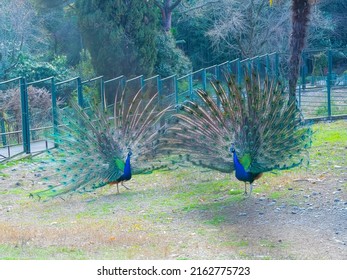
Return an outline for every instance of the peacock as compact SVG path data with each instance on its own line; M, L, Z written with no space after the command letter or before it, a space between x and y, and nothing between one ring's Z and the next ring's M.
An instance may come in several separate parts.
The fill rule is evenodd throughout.
M38 169L48 171L50 175L42 178L48 182L48 188L31 193L30 197L47 198L65 194L80 193L93 191L108 184L116 186L119 194L119 184L128 189L123 183L131 179L133 174L145 173L164 166L162 160L156 158L155 144L160 134L162 120L170 107L159 109L158 95L156 94L146 100L141 89L132 97L131 92L124 90L120 95L116 94L114 108L110 115L93 101L86 108L82 108L73 100L69 100L69 106L60 110L60 125L57 132L52 137L56 144L56 148L48 151L48 157L42 160Z
M309 161L308 149L311 144L311 138L312 132L310 126L304 125L303 117L295 102L290 99L285 87L278 78L269 78L261 79L258 74L245 75L244 85L240 86L232 74L226 74L224 82L216 80L211 83L214 94L210 94L206 91L200 89L196 91L196 99L188 100L177 106L177 112L171 117L170 124L166 129L159 145L158 149L169 155L174 154L184 157L193 164L227 173L235 171L235 175L238 180L245 182L245 194L247 194L247 183L250 183L250 194L252 190L252 183L266 172L284 169L289 169L303 164L307 165Z

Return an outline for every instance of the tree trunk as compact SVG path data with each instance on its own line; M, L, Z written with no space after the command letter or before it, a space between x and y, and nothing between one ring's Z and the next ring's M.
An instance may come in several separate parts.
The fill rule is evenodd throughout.
M182 0L175 0L174 2L171 0L165 0L163 1L155 0L155 3L159 8L161 12L162 16L162 25L163 29L165 32L169 32L171 28L172 24L172 14L173 10L177 7Z
M164 7L164 11L165 15L163 18L163 23L162 21L163 27L165 32L169 32L171 28L172 24L172 10L168 7Z
M296 100L296 87L299 74L300 64L301 60L301 56L305 43L307 33L308 21L309 23L310 5L309 0L292 0L292 31L290 41L290 47L289 70L289 94L292 101Z

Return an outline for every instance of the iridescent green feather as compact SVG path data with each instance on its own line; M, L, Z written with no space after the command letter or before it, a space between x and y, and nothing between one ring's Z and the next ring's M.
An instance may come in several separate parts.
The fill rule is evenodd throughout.
M115 159L115 165L116 165L118 169L123 170L124 170L125 164L125 162L124 161L119 159Z

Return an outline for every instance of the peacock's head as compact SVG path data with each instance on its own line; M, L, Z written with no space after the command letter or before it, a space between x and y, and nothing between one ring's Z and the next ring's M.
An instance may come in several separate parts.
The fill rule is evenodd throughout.
M230 147L230 149L229 149L232 154L235 153L235 150L233 142Z
M128 156L131 156L132 155L132 151L131 148L127 148L128 152Z

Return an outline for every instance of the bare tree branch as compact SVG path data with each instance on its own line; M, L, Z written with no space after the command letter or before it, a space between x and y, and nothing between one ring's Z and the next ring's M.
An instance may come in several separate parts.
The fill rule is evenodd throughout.
M169 9L172 11L180 4L182 0L176 0L170 7L169 5Z
M220 4L221 2L221 0L218 0L214 1L209 1L201 3L199 3L194 6L189 7L184 10L179 11L184 14L191 12L191 11L200 9L205 7L208 6L215 4Z

